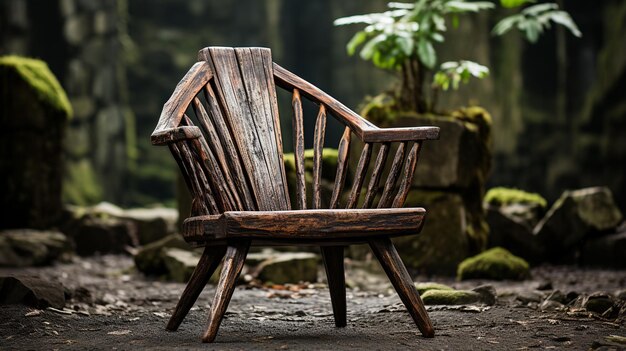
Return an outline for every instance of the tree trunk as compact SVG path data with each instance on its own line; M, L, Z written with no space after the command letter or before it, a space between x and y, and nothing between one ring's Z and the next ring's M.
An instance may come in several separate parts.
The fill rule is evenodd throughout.
M424 69L417 58L412 58L404 63L401 70L401 85L400 90L397 95L398 97L398 109L402 111L414 111L420 113L426 112L427 109L426 98L424 94Z

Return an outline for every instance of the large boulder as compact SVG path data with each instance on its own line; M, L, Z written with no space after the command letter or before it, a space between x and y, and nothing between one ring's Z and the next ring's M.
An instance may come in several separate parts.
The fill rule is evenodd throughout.
M458 265L457 278L461 280L470 279L514 280L520 280L528 278L530 276L528 263L523 259L515 256L505 249L498 247L488 250L478 255L466 259Z
M62 201L61 194L63 174L62 151L62 144L65 127L72 114L72 110L66 95L56 78L43 61L14 56L0 57L0 123L4 131L0 139L0 182L3 186L2 195L0 199L0 228L27 228L46 229L56 224L62 216Z
M0 231L0 266L11 267L20 267L46 265L51 263L63 255L71 252L71 244L65 235L59 232L53 231L41 231L29 229L14 229L12 230Z
M610 190L605 187L593 187L572 191L565 191L535 228L534 232L553 254L576 247L580 246L585 238L599 235L614 230L623 220L622 213L616 205Z
M178 217L178 212L176 209L163 207L156 207L152 208L143 208L129 209L124 211L120 218L131 220L136 225L139 242L142 246L143 245L156 241L168 235L176 232Z
M409 267L431 274L439 274L454 275L457 265L470 254L470 237L467 219L467 212L460 195L453 193L430 191L420 191L414 190L409 195L405 206L425 207L427 211L426 221L420 234L399 237L392 239L405 264Z
M23 304L37 308L53 307L59 309L63 308L65 304L65 290L62 284L33 276L0 276L0 305L9 304Z
M532 229L538 222L545 212L547 206L547 202L540 194L527 192L519 189L500 187L490 188L485 195L484 200L484 206L490 208L496 208L506 216L516 220L517 221Z

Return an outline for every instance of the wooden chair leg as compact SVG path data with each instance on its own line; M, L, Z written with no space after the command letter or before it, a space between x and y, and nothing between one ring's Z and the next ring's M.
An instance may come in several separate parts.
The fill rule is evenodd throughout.
M180 325L197 299L203 289L218 266L224 255L226 250L226 246L207 246L204 251L188 282L186 287L166 327L167 330L173 331L177 330Z
M334 317L336 327L345 327L347 323L346 318L346 293L344 267L344 246L322 246L321 249L324 261L331 299Z
M434 337L434 329L421 299L405 266L395 248L390 238L374 239L369 242L370 246L389 278L394 287L423 336L428 337Z
M236 281L243 267L250 245L250 241L239 241L228 245L222 265L222 269L209 315L208 324L206 331L202 337L202 341L208 343L214 341L222 319L229 303L235 288Z

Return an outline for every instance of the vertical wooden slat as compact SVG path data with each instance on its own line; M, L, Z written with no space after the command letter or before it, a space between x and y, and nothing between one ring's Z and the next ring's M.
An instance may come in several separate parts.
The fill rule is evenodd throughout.
M389 151L390 145L389 143L383 143L379 149L378 154L372 174L370 180L364 202L362 208L369 208L372 204L378 190L378 187L381 176L384 169Z
M404 159L406 151L406 142L401 142L396 152L385 186L377 207L380 208L388 208L391 203L391 196L397 180L399 176Z
M293 114L292 125L294 132L293 136L294 138L293 144L296 175L296 195L297 197L296 202L299 209L306 209L306 187L305 180L304 157L304 150L303 115L300 94L298 90L294 89L292 98Z
M227 157L229 169L233 174L234 180L245 206L244 210L255 210L257 207L255 200L251 193L247 178L241 165L241 160L238 152L230 133L228 124L223 115L213 89L209 83L204 88L204 93L207 104L209 115L213 123L212 124L219 138L212 141L212 143L219 143L223 145L223 149Z
M317 209L321 208L321 185L322 165L322 161L326 123L326 109L324 105L320 104L319 110L316 121L314 135L314 149L313 170L312 193L313 197L312 202L312 208Z
M404 174L402 180L395 198L393 202L393 207L402 207L410 190L416 166L420 149L421 149L421 142L415 142L412 147L407 157L404 170Z
M263 69L266 79L265 81L271 104L271 108L273 112L273 117L274 129L279 155L279 161L282 179L283 189L285 196L287 209L291 209L288 187L284 162L282 134L280 124L280 119L276 91L276 85L274 80L273 63L270 49L259 49L262 62Z
M363 182L368 169L369 163L371 157L372 151L372 143L366 143L363 148L357 167L355 174L354 180L350 194L347 203L346 208L350 209L355 208L358 202Z
M338 147L337 171L336 173L334 186L329 207L331 209L337 208L345 182L347 171L347 164L349 156L349 152L351 135L351 131L349 127L346 127Z
M226 156L220 142L212 142L210 148L213 153L221 169L226 185L229 189L237 208L244 208L244 206L239 195L239 190L232 177L226 160ZM219 138L215 129L209 118L208 114L199 99L196 97L192 102L192 107L200 124L201 127L205 132L208 139L218 141ZM207 144L207 149L210 147ZM189 118L185 116L187 120Z
M264 148L264 158L268 169L269 175L266 186L272 188L273 201L277 209L287 209L287 196L284 190L282 172L284 165L281 161L280 155L283 148L279 148L275 131L274 113L267 83L267 77L265 73L264 61L262 55L269 54L269 49L259 48L235 48L235 54L238 62L242 80L247 96L248 103L254 125L262 144Z
M228 122L232 136L236 144L258 206L258 210L270 211L275 210L283 210L287 208L284 186L278 183L280 179L275 179L276 170L285 166L279 164L277 155L279 151L271 139L275 137L275 132L269 130L265 117L257 115L261 111L256 105L259 101L259 94L267 94L267 87L259 88L254 80L247 81L253 75L248 71L255 68L244 63L237 55L233 48L211 47L207 59L214 76L214 82L219 103Z

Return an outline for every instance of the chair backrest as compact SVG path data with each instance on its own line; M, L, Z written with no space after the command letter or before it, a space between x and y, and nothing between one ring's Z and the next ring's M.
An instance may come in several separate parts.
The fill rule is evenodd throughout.
M270 211L291 209L283 156L282 140L276 92L276 85L291 92L293 112L292 121L295 169L294 204L298 209L313 208L340 208L346 178L352 133L364 144L345 203L346 208L401 207L408 194L422 140L438 138L438 127L422 127L398 129L379 129L319 89L272 62L270 50L265 48L241 48L209 47L199 51L199 60L182 79L165 105L152 138L153 144L167 144L175 157L192 194L192 215L215 214L235 210L251 210ZM326 198L326 204L322 204L321 190L322 158L327 115L332 115L346 126L338 147L337 168L331 195ZM304 152L303 114L301 95L319 106L314 133L314 155L311 179L311 198L307 199ZM369 167L372 154L377 154L373 167ZM395 149L395 158L386 157ZM387 181L380 182L384 172ZM394 159L389 166L387 159ZM361 189L366 189L362 198Z

